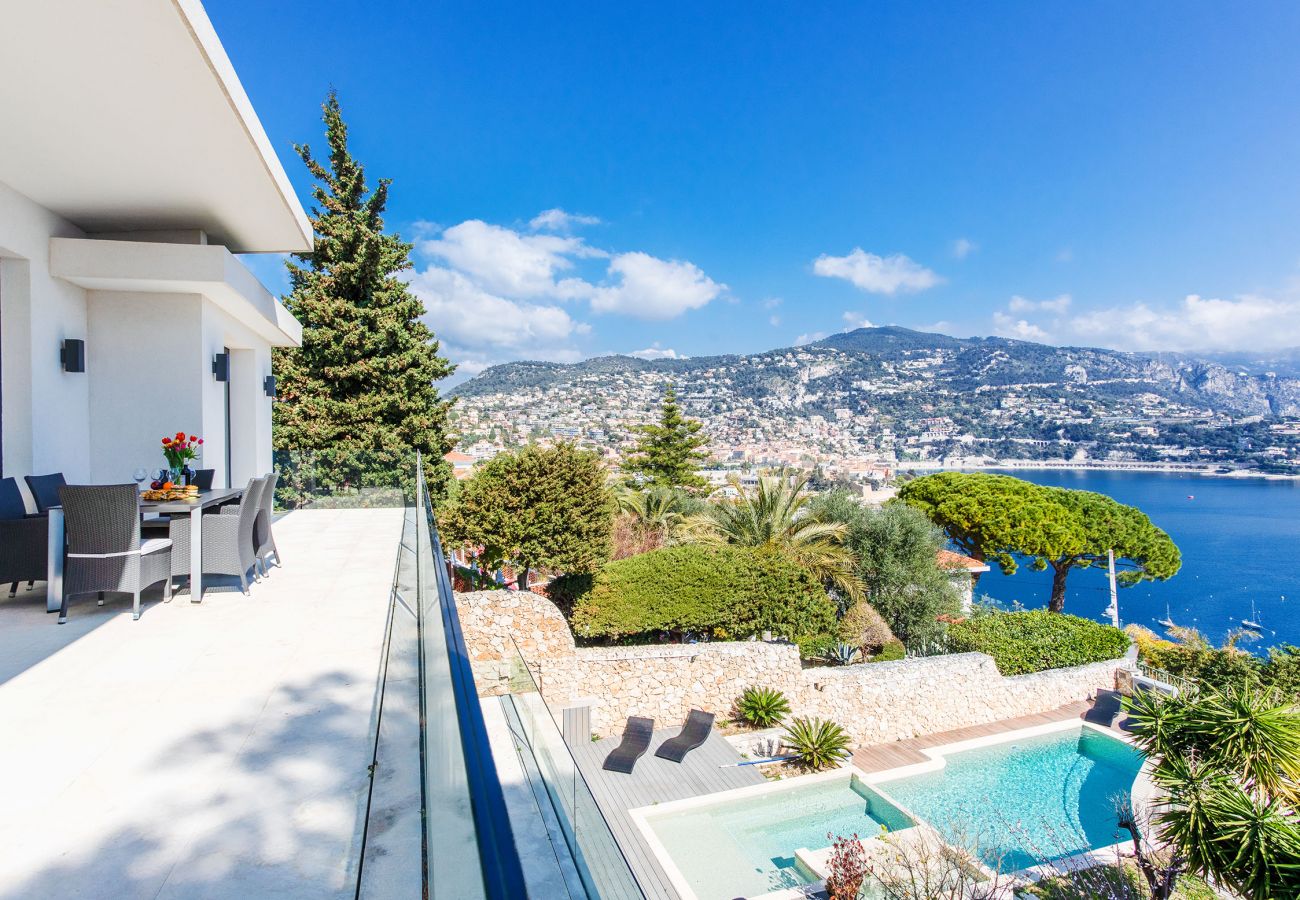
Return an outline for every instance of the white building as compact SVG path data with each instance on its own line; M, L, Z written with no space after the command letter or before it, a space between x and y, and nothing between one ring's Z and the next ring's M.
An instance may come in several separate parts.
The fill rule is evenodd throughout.
M62 471L69 482L128 483L135 469L163 467L160 439L179 430L205 437L201 467L216 469L215 485L238 484L271 468L271 347L297 345L302 327L232 253L312 250L311 227L201 5L193 0L122 0L108 4L46 0L9 5L0 37L0 467L6 477ZM84 372L60 360L64 348L84 351ZM224 365L227 381L214 373Z

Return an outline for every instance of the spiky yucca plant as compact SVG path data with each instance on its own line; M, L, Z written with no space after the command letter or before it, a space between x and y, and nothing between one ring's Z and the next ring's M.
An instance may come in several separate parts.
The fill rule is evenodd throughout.
M737 710L741 718L752 725L762 728L770 727L778 723L791 710L788 701L781 691L768 687L750 687L745 689L737 703Z
M783 737L783 746L797 757L803 766L813 771L817 771L839 765L849 751L850 739L847 733L833 721L800 717L793 720L787 727L786 733Z
M1300 816L1295 812L1300 795L1300 710L1272 694L1252 687L1235 687L1219 691L1207 690L1166 698L1142 691L1127 702L1139 748L1156 762L1151 776L1166 798L1153 811L1161 839L1185 859L1191 872L1222 882L1243 896L1260 897L1300 896Z

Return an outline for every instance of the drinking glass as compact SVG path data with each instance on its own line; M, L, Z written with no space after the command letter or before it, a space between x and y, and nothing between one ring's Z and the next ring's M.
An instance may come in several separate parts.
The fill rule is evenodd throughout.
M149 477L148 471L143 467L137 467L133 473L133 478L137 484L138 489L142 489L143 482Z

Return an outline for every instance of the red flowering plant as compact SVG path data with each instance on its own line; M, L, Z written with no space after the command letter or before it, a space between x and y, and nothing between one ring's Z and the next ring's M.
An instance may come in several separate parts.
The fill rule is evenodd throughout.
M203 439L191 434L187 436L182 430L171 437L163 437L161 441L163 453L171 470L175 471L185 468L189 462L197 458Z

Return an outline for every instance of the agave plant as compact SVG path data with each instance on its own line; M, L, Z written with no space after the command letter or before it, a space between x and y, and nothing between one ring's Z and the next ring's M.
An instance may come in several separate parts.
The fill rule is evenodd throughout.
M783 740L783 747L796 757L803 766L813 771L817 771L839 765L849 752L850 740L848 734L837 724L829 720L802 718L793 719L787 727Z
M737 703L737 710L741 718L752 725L762 728L770 727L778 723L791 710L788 701L781 691L767 687L750 687L745 689Z
M855 662L861 654L861 649L849 643L839 642L826 651L825 658L833 664L838 665L849 665Z

